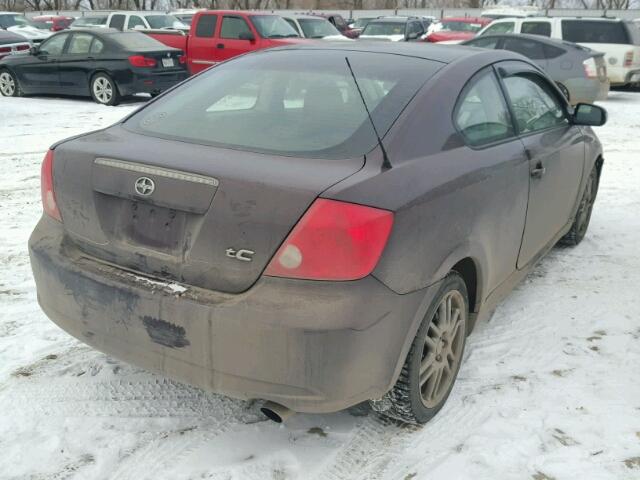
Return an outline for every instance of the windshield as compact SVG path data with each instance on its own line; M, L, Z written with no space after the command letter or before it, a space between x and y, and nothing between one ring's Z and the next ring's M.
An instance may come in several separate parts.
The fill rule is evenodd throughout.
M299 18L298 21L303 32L306 38L321 38L331 36L341 35L340 33L331 23L324 19L313 19Z
M0 15L0 27L6 28L14 26L30 26L34 27L39 28L35 23L29 20L25 17L21 15L15 14L11 14L9 15Z
M584 20L562 20L562 35L564 40L576 43L597 43L620 44L633 44L623 22Z
M405 23L399 22L369 22L363 30L362 35L382 36L391 35L404 35L405 31Z
M106 25L108 17L106 16L101 16L99 17L83 17L76 19L73 23L74 26L91 25Z
M352 28L363 28L372 20L369 18L359 18L352 24Z
M145 17L147 21L152 29L161 29L165 28L171 29L188 28L188 26L186 25L173 15L146 15Z
M110 35L110 39L119 46L128 51L160 51L170 49L166 45L143 33L129 31Z
M53 21L31 21L30 25L36 28L43 30L50 30L53 24Z
M251 16L251 20L261 37L266 38L280 38L299 37L298 33L281 17L273 15L261 15L257 16Z
M478 23L471 23L456 21L445 21L441 23L441 30L447 31L464 32L471 32L475 33L482 29L482 24Z
M395 55L360 52L305 50L288 50L267 52L240 57L213 68L189 81L134 115L124 124L125 128L144 134L187 142L271 154L329 159L352 158L364 155L376 146L377 139L345 59L347 54L379 134L384 135L417 91L443 64L437 62Z

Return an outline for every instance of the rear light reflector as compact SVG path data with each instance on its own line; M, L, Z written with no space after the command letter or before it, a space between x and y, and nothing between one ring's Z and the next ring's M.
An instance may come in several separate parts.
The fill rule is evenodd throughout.
M265 271L265 275L281 277L315 280L330 280L343 281L360 279L370 274L377 264L389 237L393 223L393 212L355 204L325 199L317 199L303 216L276 253Z
M585 74L587 78L593 79L598 77L597 70L596 62L595 62L594 58L589 58L583 61L583 66Z
M155 59L147 57L140 55L136 55L132 56L129 56L128 59L131 65L135 67L155 67L157 63Z
M62 218L57 205L53 182L53 174L54 152L53 150L49 150L45 156L41 169L41 192L43 208L45 213L55 219L61 222Z
M633 63L634 56L634 52L632 51L627 51L625 55L624 62L623 66L626 68L631 67Z

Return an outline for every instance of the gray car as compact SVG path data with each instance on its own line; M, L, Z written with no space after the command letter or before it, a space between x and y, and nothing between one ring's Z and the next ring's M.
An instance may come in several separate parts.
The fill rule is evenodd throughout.
M606 100L609 89L609 82L603 53L566 41L547 38L539 35L527 34L497 34L495 35L484 35L464 42L465 45L485 48L509 50L521 54L537 63L550 76L573 105L580 103L591 103L598 100Z
M28 243L40 306L53 321L80 340L118 358L208 390L243 399L268 399L263 411L278 421L292 412L332 412L369 400L376 410L407 422L424 423L436 414L448 397L460 366L467 335L557 242L574 246L585 236L603 164L601 144L588 125L603 125L607 115L601 108L583 104L573 110L553 82L535 65L512 53L464 47L384 43L312 45L265 50L233 59L187 81L107 129L64 140L50 148L42 167L43 215Z

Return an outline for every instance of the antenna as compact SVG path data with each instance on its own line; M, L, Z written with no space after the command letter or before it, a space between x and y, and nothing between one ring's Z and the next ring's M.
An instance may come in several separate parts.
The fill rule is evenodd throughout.
M368 108L363 94L358 83L353 70L347 57L344 58L346 62L357 89L369 119L372 126L383 155L383 162L382 166L384 170L390 169L393 167L389 161L387 153L376 127L370 112Z

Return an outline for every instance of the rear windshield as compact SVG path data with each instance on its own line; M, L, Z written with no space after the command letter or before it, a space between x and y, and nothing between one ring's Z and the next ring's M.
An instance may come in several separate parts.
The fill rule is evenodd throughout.
M106 25L108 17L106 16L101 16L99 17L83 17L76 19L73 23L74 26L87 25Z
M384 36L389 35L405 35L405 28L406 24L402 22L369 22L363 30L362 35Z
M596 43L619 44L633 44L625 26L622 22L610 21L576 20L562 20L562 33L563 39L569 41L577 43Z
M250 17L255 27L262 38L280 38L299 37L298 34L290 24L285 21L282 17L273 15L259 15Z
M482 29L483 25L480 23L474 23L458 21L441 21L440 24L442 30L448 31L471 32L475 33Z
M323 38L329 36L337 36L341 35L340 33L330 22L323 18L313 19L300 18L298 21L306 38Z
M377 139L345 59L348 57L379 134L384 135L417 91L443 65L437 62L401 56L359 52L304 50L288 50L253 54L224 63L193 79L134 115L125 123L125 127L139 133L187 142L279 155L329 159L351 158L364 155L376 146Z
M110 39L114 41L119 46L128 51L148 51L165 50L170 48L145 34L137 32L120 32L110 35Z

